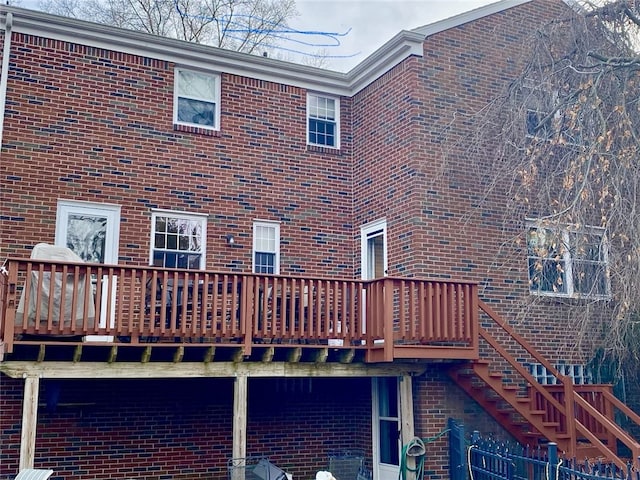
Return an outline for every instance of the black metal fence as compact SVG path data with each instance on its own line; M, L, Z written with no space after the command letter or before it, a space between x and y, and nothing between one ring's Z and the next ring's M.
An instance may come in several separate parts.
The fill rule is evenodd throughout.
M551 442L544 448L532 448L483 438L476 430L467 441L462 425L450 419L449 423L450 433L450 480L617 480L640 480L640 472L634 470L630 462L624 470L612 463L604 462L580 461L559 456L556 443Z

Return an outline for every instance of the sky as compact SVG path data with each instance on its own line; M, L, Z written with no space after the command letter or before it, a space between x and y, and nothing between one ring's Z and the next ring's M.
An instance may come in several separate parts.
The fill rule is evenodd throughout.
M296 0L296 6L300 15L289 23L291 28L305 32L321 32L338 34L331 37L306 33L292 37L310 45L293 42L285 43L280 51L276 53L278 58L305 62L295 51L303 51L309 64L344 72L348 71L389 40L401 30L408 30L428 24L492 3L497 0ZM10 0L11 4L28 8L37 8L38 0ZM317 53L323 53L324 60L318 65L314 60ZM323 48L321 44L331 44Z
M494 2L496 0L297 0L296 5L300 16L289 24L296 29L341 33L349 32L344 36L337 38L341 45L324 48L329 56L323 66L340 71L347 71L356 65L402 30L408 30L438 21ZM330 58L335 56L343 56L348 58Z

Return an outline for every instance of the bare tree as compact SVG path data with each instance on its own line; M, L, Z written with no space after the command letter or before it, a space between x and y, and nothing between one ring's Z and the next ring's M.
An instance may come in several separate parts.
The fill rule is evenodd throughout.
M506 200L504 211L505 226L517 219L531 219L502 248L504 264L509 255L527 256L529 260L529 288L534 294L526 302L547 301L552 294L569 305L578 343L591 345L601 358L611 360L619 367L640 365L640 59L639 48L640 36L639 3L621 0L610 3L582 3L532 34L522 61L522 72L499 97L473 118L475 136L471 142L466 137L469 158L491 159L491 169L484 163L476 165L478 174L485 182L486 196L497 195Z
M296 16L295 0L40 0L40 8L50 13L102 23L163 36L185 40L248 53L264 52L283 38L283 30L286 30L287 22Z

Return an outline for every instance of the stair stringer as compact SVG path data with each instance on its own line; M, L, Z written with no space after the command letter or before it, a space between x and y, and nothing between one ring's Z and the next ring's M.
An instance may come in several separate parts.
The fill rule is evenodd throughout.
M448 370L449 377L472 398L520 443L524 445L537 446L549 441L556 442L560 451L567 451L569 439L566 433L558 431L559 424L551 424L543 421L544 411L536 411L531 408L531 402L529 398L518 395L517 391L502 382L502 375L490 372L488 362L480 360L462 367L458 366ZM481 380L483 388L472 382L474 377ZM499 407L500 401L509 406L509 411ZM470 367L473 372L473 376L461 372ZM487 392L494 392L497 396L491 399Z

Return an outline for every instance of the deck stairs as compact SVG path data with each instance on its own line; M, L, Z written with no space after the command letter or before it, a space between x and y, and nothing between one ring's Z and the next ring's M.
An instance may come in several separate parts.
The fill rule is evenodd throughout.
M479 328L479 334L486 344L486 357L453 366L448 373L455 382L521 444L535 447L540 446L544 448L548 442L555 442L559 448L568 458L609 460L624 469L630 461L635 468L639 468L640 443L616 423L616 418L623 416L630 422L640 426L640 417L613 395L611 385L574 385L571 377L563 375L497 314L489 305L480 301L479 306L482 313L495 324L496 330L485 324ZM543 385L537 382L522 361L525 356L542 365L555 377L555 384ZM507 342L511 345L516 345L524 352L514 356L513 347L508 349L503 346ZM499 335L492 335L489 330L493 332L499 331Z

